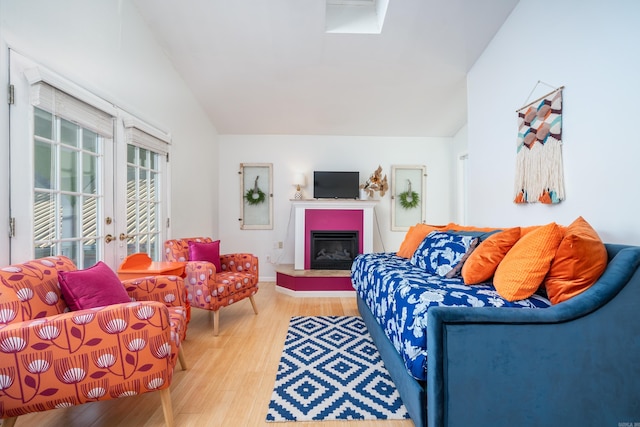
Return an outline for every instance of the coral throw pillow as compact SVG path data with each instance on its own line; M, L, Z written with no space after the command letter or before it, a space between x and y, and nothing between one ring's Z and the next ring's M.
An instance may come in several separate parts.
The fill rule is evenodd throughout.
M104 306L121 303L126 303L131 301L122 283L118 278L114 271L110 269L107 265L100 261L93 266L84 270L68 271L58 271L58 279L62 293L69 308L73 311Z
M566 300L586 290L596 282L606 268L608 260L606 248L597 233L586 220L579 216L574 222L567 227L563 238L559 246L548 275L545 280L546 291L552 304L556 304Z
M207 261L215 265L216 272L221 272L220 251L220 239L212 242L206 243L190 241L188 242L189 250L189 261Z
M401 245L396 255L402 257L409 259L412 257L418 247L430 232L437 230L443 230L445 226L433 226L425 224L417 224L409 228Z
M469 248L477 244L477 238L472 236L463 236L444 232L432 231L419 246L411 258L410 263L419 267L431 274L436 274L440 276L445 277L458 263L462 261Z
M470 285L482 283L488 281L494 274L499 264L508 252L520 238L520 227L513 227L491 235L478 246L470 255L462 267L462 276L465 284Z
M550 267L563 236L561 229L556 223L550 223L531 231L520 238L508 252L497 268L494 277L494 285L497 291L501 296L509 301L514 301L528 298L533 295L542 283Z

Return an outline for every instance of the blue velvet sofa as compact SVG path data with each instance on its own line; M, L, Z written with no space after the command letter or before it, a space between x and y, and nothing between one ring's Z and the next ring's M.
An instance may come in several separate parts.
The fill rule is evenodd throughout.
M362 297L358 296L358 308L415 425L432 427L505 426L605 426L633 425L640 422L640 247L606 243L608 262L606 270L592 287L567 301L546 308L526 310L506 307L433 307L428 310L426 333L428 347L426 381L420 381L409 373L404 361L377 320L372 310Z

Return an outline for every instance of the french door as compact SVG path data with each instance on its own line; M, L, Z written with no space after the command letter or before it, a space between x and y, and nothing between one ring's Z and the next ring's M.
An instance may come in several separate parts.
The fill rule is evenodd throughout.
M52 255L64 255L72 259L79 268L86 268L102 260L115 270L127 255L136 252L146 252L156 261L161 257L160 244L164 239L166 228L161 226L166 215L166 162L163 141L150 137L154 145L137 136L140 132L135 125L125 126L121 111L107 102L40 67L22 56L10 51L10 83L14 94L10 112L10 171L11 263Z

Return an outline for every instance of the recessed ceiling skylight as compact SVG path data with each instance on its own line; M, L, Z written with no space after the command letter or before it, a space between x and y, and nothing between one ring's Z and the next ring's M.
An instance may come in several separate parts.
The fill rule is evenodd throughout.
M326 0L326 20L325 27L327 33L380 34L382 30L389 0Z

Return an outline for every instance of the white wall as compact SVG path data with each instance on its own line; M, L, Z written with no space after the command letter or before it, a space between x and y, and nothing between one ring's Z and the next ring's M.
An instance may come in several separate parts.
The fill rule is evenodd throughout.
M171 154L172 181L171 219L173 235L217 234L218 220L217 132L154 39L131 2L107 0L0 0L0 82L1 101L0 113L0 198L3 202L0 211L0 266L8 263L9 242L5 232L8 219L8 210L4 201L8 201L8 107L6 103L7 71L7 47L12 48L55 72L171 134L173 143Z
M465 220L465 202L464 177L462 169L462 163L466 161L460 158L468 155L468 130L466 124L456 133L452 139L451 174L452 183L451 188L455 196L451 198L452 220L450 221L464 224L468 221Z
M640 89L640 2L620 0L609 1L581 0L521 0L503 26L468 75L468 143L470 158L470 223L500 226L542 224L554 221L567 225L580 215L592 224L603 240L610 242L640 244L640 166L640 135L636 130ZM563 136L563 156L566 200L557 205L528 204L518 205L512 203L517 128L515 110L525 104L528 95L539 80L554 86L564 85ZM551 90L543 85L529 100L533 100Z
M451 138L409 138L270 135L242 136L220 135L220 186L219 235L213 237L221 238L221 251L226 253L237 252L252 252L260 258L260 275L263 280L273 280L275 276L274 266L266 261L268 254L274 263L293 264L293 220L291 216L291 203L295 190L291 184L295 172L305 172L308 186L302 190L307 199L313 196L312 179L314 170L359 171L362 184L380 164L391 185L391 165L423 165L427 166L427 209L426 218L428 223L448 223L451 217ZM272 163L274 186L274 230L241 230L238 219L240 212L240 180L238 174L240 163ZM375 208L376 226L374 233L374 250L396 251L403 239L406 232L391 232L390 193L386 193ZM284 250L273 249L273 242L284 241Z

